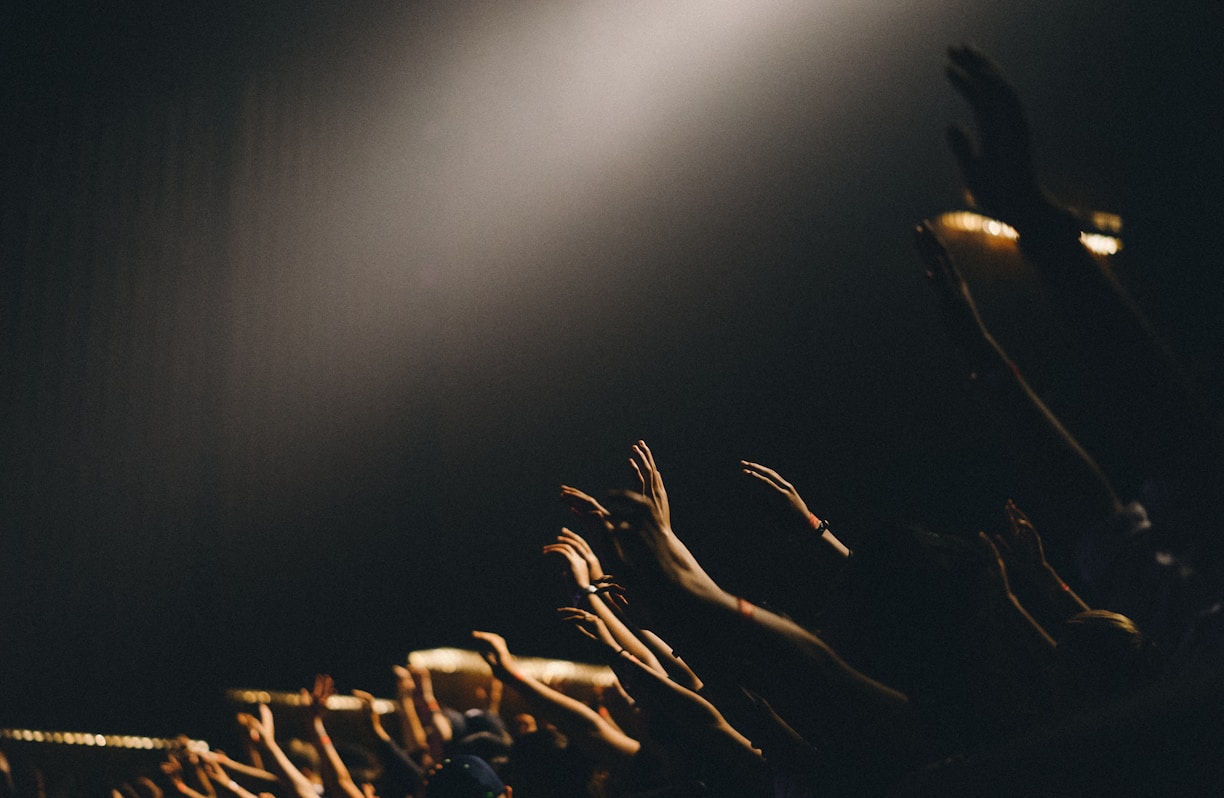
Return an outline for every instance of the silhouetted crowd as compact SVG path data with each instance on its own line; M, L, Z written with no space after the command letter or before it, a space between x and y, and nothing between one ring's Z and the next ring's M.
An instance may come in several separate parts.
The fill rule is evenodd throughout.
M1085 219L1050 196L1038 182L1022 104L998 68L976 49L950 48L947 77L974 112L975 130L952 127L948 138L976 209L1016 231L1014 248L1035 273L1053 310L1060 355L1077 378L1078 423L1096 421L1146 487L1141 497L1120 496L1107 474L1025 379L1027 364L1014 361L987 327L935 221L916 226L916 248L954 344L962 351L974 389L994 410L1001 454L1017 466L1037 507L1006 502L996 518L969 519L964 528L945 532L898 524L854 531L854 551L780 473L745 460L741 471L776 507L790 534L810 538L794 555L814 558L811 572L835 575L807 590L811 607L774 607L716 584L673 529L669 496L650 447L640 440L631 449L638 490L594 493L563 485L560 495L577 519L543 550L564 563L573 599L557 611L617 678L595 697L572 695L522 668L499 634L471 633L493 675L478 707L451 708L437 702L428 669L397 666L396 727L388 731L372 694L356 691L374 746L357 752L329 737L326 705L333 683L323 675L302 698L310 733L304 741L277 736L271 708L238 716L245 749L239 757L185 747L171 753L158 774L137 774L114 790L114 798L162 798L168 790L192 798L326 798L408 797L621 798L653 796L1012 795L1224 794L1224 608L1221 603L1219 506L1224 461L1221 431L1207 404L1100 257L1084 246ZM1062 575L1047 561L1039 525L1075 565ZM0 794L37 798L37 781L19 789L5 761ZM502 716L502 689L512 691L530 711Z

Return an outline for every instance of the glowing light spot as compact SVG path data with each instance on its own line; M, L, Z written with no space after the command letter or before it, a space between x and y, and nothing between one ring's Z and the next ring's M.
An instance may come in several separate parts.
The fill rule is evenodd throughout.
M967 211L960 211L942 214L938 220L941 226L950 230L972 233L981 233L994 238L1017 240L1020 236L1014 228L1000 221ZM1080 236L1081 243L1094 254L1103 255L1114 255L1122 249L1122 241L1114 236L1084 231ZM1115 233L1120 231L1122 223L1121 218L1115 215L1102 212L1097 212L1092 215L1092 224L1099 229Z
M1080 241L1084 246L1095 254L1104 255L1112 255L1117 253L1121 248L1121 243L1120 239L1100 234L1083 232L1080 236Z
M1117 215L1101 211L1096 211L1091 214L1091 221L1094 228L1101 233L1116 236L1121 235L1123 222L1121 217Z

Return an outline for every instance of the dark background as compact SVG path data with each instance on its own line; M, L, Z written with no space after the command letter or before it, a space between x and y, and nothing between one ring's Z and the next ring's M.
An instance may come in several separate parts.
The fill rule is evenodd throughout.
M974 42L1002 62L1028 102L1043 176L1065 201L1122 214L1126 225L1118 269L1220 407L1224 144L1224 18L1219 0L985 3L381 2L30 3L0 11L4 135L0 235L3 450L0 496L0 725L142 734L212 734L223 722L218 695L225 686L296 688L326 670L345 688L390 692L389 664L413 649L465 643L470 628L501 630L521 653L580 657L581 649L550 617L563 595L557 566L537 553L567 516L556 505L557 486L629 487L629 444L645 437L669 482L678 530L731 586L794 583L788 557L745 532L760 507L735 466L741 457L775 466L853 540L855 521L873 514L919 518L962 532L994 523L1010 483L908 243L911 223L964 203L942 129L969 116L940 73L946 44Z

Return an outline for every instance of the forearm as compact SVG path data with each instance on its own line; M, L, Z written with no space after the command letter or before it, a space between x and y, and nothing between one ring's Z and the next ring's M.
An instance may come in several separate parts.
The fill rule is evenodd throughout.
M338 797L345 796L349 798L364 798L363 793L356 785L339 755L326 731L321 718L316 716L312 721L313 742L320 755L320 774L323 780L326 793Z
M996 402L1014 443L1009 447L1020 459L1031 481L1036 481L1044 494L1054 496L1065 521L1077 528L1086 528L1117 511L1121 505L1108 479L1095 461L1032 389L1019 370L989 333L982 329L984 344L991 349L994 372L981 375Z
M424 729L427 742L427 749L431 758L436 762L441 760L445 749L453 737L453 729L449 719L443 711L430 690L426 695L419 690L414 697L418 717L424 717L428 719L428 726Z
M502 675L503 681L517 691L537 715L555 724L573 743L594 760L607 766L616 767L626 765L640 747L640 743L606 721L594 710L583 703L554 689L531 677L516 672Z
M649 646L667 674L672 680L696 692L702 688L702 681L696 674L680 657L676 656L670 646L652 631L642 628L639 632L643 643Z
M908 697L854 670L816 636L786 618L750 604L726 592L694 594L675 593L667 604L678 646L702 671L723 672L729 663L748 663L748 667L736 671L740 681L774 705L787 708L788 720L804 737L825 748L863 752L912 749L918 734Z
M1121 421L1120 426L1139 438L1133 442L1167 461L1184 457L1209 458L1211 467L1219 467L1221 450L1220 430L1213 421L1208 403L1149 321L1112 272L1081 243L1078 220L1065 211L1065 217L1053 222L1040 220L1018 228L1022 252L1036 269L1065 328L1071 332L1083 362L1079 368L1093 378L1094 388Z
M288 758L278 744L273 740L264 739L262 743L263 752L272 766L272 771L277 777L280 783L299 798L318 798L313 786Z
M1091 608L1065 583L1054 569L1048 564L1034 576L1034 587L1045 600L1049 608L1060 621L1064 621L1081 612L1087 611Z
M239 774L257 784L260 789L266 789L269 782L276 782L277 778L275 774L264 769L243 763L226 757L222 758L218 757L218 763L232 774Z
M400 695L397 702L399 711L400 731L404 751L428 751L429 747L428 738L424 727L417 712L414 697L410 694Z
M585 593L592 612L599 617L620 646L628 651L648 666L660 673L665 673L664 668L651 649L621 620L620 616L609 607L606 601L597 593Z
M644 665L625 650L609 655L609 661L623 683L632 683L632 691L651 714L666 719L674 737L670 742L674 742L679 751L698 760L717 763L716 768L724 773L748 773L759 771L764 761L750 740L731 725L713 704L703 697Z

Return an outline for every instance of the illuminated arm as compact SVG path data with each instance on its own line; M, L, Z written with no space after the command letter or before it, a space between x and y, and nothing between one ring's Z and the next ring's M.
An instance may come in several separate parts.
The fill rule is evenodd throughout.
M640 744L600 716L597 712L581 702L568 696L521 672L502 637L488 632L474 631L472 636L482 644L485 658L496 676L519 693L536 714L556 724L557 728L569 738L570 742L598 763L614 768L627 766L640 748Z

